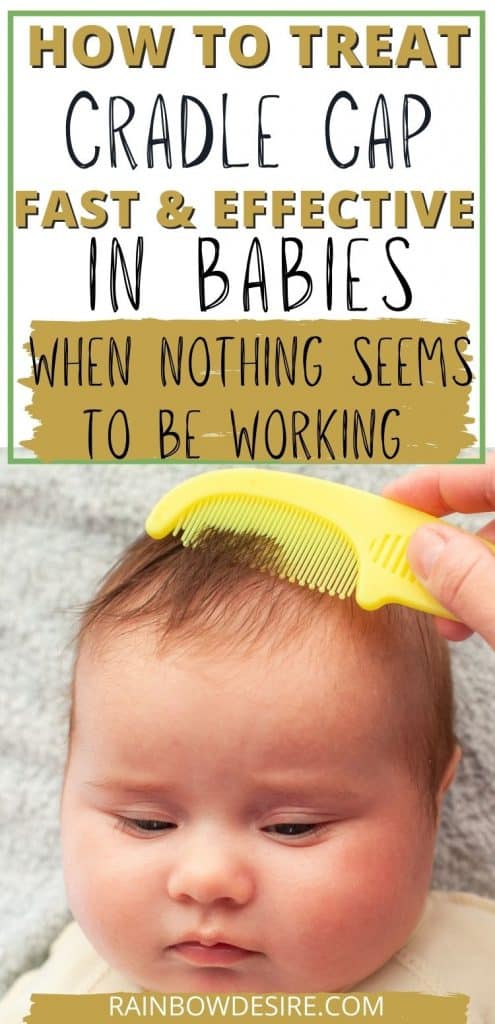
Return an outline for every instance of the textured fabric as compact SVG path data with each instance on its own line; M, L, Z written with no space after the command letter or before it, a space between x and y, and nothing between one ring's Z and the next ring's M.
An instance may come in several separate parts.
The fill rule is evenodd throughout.
M23 971L44 961L50 944L68 918L59 868L58 831L58 805L65 751L71 660L70 641L77 624L77 609L92 593L95 586L125 544L135 537L154 502L178 480L204 470L196 466L48 466L10 466L0 465L0 530L2 562L0 721L0 820L3 826L0 847L0 985L5 986ZM473 891L486 896L495 896L495 747L492 740L495 717L495 655L477 638L453 647L458 711L458 733L465 753L455 786L447 798L439 840L434 879L435 888ZM293 471L307 473L376 491L402 471L400 467L292 467ZM471 525L482 525L480 516Z
M460 992L470 998L467 1024L492 1024L495 1020L495 982L493 976L493 965L495 957L495 902L467 894L434 892L430 894L420 922L408 943L383 967L371 976L356 983L353 989L368 992L401 991L420 992L441 996ZM64 931L54 944L49 958L42 967L21 977L0 1004L0 1024L19 1024L29 1009L31 993L51 992L73 994L93 994L136 990L136 986L105 964L92 948L74 921Z

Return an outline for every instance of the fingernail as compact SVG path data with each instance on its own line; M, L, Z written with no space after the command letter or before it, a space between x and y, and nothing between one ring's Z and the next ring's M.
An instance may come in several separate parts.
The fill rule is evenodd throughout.
M447 543L447 538L441 533L434 528L428 527L421 527L413 536L411 540L408 552L409 557L413 570L421 579L426 580L430 577L434 564L442 553Z

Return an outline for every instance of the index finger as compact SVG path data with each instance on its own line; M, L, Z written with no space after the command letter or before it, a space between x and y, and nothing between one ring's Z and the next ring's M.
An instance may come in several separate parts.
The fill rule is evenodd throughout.
M383 491L384 496L422 510L436 516L448 515L453 512L463 512L467 513L495 511L495 451L488 455L485 465L460 465L430 466L416 470L386 486Z

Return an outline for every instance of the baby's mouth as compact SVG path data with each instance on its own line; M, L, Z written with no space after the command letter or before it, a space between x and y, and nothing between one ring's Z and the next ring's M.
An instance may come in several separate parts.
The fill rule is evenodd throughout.
M255 951L226 942L220 941L215 942L204 939L188 939L168 947L169 951L187 962L197 966L214 967L226 967L240 962L255 955Z

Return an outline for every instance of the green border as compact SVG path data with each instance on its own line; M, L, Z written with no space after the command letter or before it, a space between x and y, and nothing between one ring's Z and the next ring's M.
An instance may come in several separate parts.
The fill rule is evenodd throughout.
M8 249L7 272L8 337L7 358L8 426L7 442L8 464L19 465L100 465L131 464L135 465L164 464L162 459L100 461L96 460L57 460L47 463L35 458L14 458L14 342L13 336L14 294L14 55L13 51L14 17L123 17L163 16L184 17L232 17L247 16L274 17L292 16L355 17L407 17L411 15L425 17L448 16L478 18L480 35L479 58L479 266L480 279L479 310L479 381L480 385L479 404L479 458L453 459L454 464L484 464L486 457L486 379L486 241L485 218L486 158L486 75L485 10L392 10L291 10L199 10L95 10L89 9L68 11L48 9L36 10L8 11L8 69L7 73L8 107L7 147L8 155ZM222 463L201 459L201 465L232 465L231 461ZM174 461L173 465L188 465L190 460ZM273 464L257 462L256 466ZM299 465L298 461L283 465Z
M486 98L486 52L485 29L485 13L480 11L480 20L479 24L480 34L479 73L480 130L479 151L479 191L480 203L479 238L480 308L479 312L480 324L480 353L479 357L480 375L480 392L479 401L480 423L480 461L484 461L486 457L486 268L486 234L485 230L486 210L485 206L486 170L486 112L485 108Z
M13 150L14 96L13 81L14 77L13 66L13 43L14 25L12 12L8 12L7 102L8 106L7 125L8 136L7 141L8 166L7 170L8 210L7 214L8 222L7 293L8 327L7 366L7 381L8 395L7 400L8 420L7 437L8 463L20 461L14 459L14 449L13 443L14 431L14 319L14 220L14 161Z

